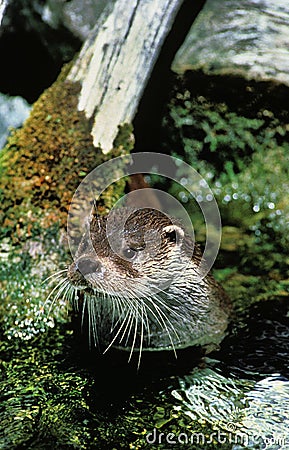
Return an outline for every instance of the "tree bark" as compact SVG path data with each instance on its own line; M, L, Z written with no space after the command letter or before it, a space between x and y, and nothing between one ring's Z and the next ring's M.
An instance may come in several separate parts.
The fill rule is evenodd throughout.
M170 29L177 12L183 0L133 0L129 3L125 0L117 0L108 14L106 10L84 46L68 77L69 81L80 82L82 86L78 104L78 109L85 112L87 118L93 120L92 132L94 145L101 148L105 154L113 147L113 143L118 131L118 125L132 121L137 110L140 99L160 51L162 44Z
M180 74L190 70L201 70L208 75L234 75L258 81L272 81L289 85L289 3L283 0L245 0L241 2L237 0L207 0L203 9L194 23L183 44L177 53L171 69Z

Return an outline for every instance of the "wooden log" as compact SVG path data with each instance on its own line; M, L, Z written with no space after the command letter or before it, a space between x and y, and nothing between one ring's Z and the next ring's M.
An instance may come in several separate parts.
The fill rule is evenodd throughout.
M79 99L78 109L85 112L87 118L93 120L92 132L94 145L101 148L105 154L112 148L114 139L118 131L118 125L132 121L137 110L140 99L160 51L162 44L170 29L179 8L184 0L133 0L129 2L125 0L117 0L109 12L106 10L84 46L68 77L69 81L80 82L82 86Z
M241 2L237 0L207 0L205 6L192 26L188 35L178 52L172 65L172 70L180 74L188 70L202 70L205 74L220 75L235 75L258 81L275 81L289 85L289 3L285 0L245 0Z

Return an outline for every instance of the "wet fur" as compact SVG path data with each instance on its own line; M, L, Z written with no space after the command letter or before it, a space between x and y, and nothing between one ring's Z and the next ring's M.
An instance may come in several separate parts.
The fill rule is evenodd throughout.
M157 210L145 209L133 212L125 224L124 230L118 233L118 221L122 218L123 210L119 209L115 216L109 237L113 243L119 247L120 254L113 253L106 232L107 217L93 217L90 224L90 230L83 236L74 261L66 271L60 271L54 276L60 280L52 292L56 300L60 297L65 297L71 302L82 306L83 315L88 314L90 334L96 344L105 352L112 346L128 350L130 359L134 350L139 351L139 363L143 350L174 350L194 345L208 346L219 343L223 338L227 325L230 312L230 303L226 294L210 274L200 280L198 275L201 253L199 248L180 225ZM99 264L97 272L83 275L77 267L84 262ZM123 258L122 253L134 251L133 260ZM145 234L152 230L158 233L157 237ZM165 283L164 288L158 288L160 280Z

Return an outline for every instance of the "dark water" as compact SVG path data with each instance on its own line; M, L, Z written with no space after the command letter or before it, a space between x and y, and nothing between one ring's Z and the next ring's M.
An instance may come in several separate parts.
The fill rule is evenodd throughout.
M237 448L285 449L289 435L284 434L284 424L289 423L289 402L285 401L289 393L289 306L287 301L277 300L258 304L251 308L246 319L239 325L232 326L220 349L204 357L200 349L188 349L178 352L177 361L172 353L144 353L140 369L137 371L138 355L128 364L127 353L112 351L101 357L88 350L84 352L84 342L80 339L72 357L76 365L94 379L93 387L87 393L87 402L91 411L97 416L103 427L109 430L107 438L98 436L99 448L125 448L129 441L135 443L135 448ZM214 444L208 440L195 445L182 443L170 444L164 439L172 431L177 436L185 431L191 433L202 419L212 428L214 434L218 428L220 433L231 433L216 438ZM242 420L238 429L247 431L247 423L249 418L254 432L258 433L258 440L243 440L241 447L234 440L238 419L231 419L239 409L249 415L244 429ZM156 429L155 434L146 435L139 439L140 431L143 427L149 433ZM226 421L224 430L216 421L220 421ZM147 441L147 436L157 441L152 444ZM196 415L195 426L190 415ZM127 429L127 421L131 421L131 429ZM277 438L276 433L282 420L282 424ZM233 433L225 427L234 426ZM270 408L273 401L274 417ZM160 434L161 442L156 440ZM176 413L176 419L170 419Z
M281 301L270 301L255 305L251 309L245 325L240 329L233 330L230 335L224 340L220 351L216 356L223 364L227 371L238 376L248 376L258 379L261 375L279 374L285 377L289 377L289 310L288 299Z
M209 354L209 358L216 361L217 365L224 375L230 375L249 378L258 381L261 377L276 374L289 379L289 308L288 301L275 300L254 305L250 310L247 319L240 326L233 324L221 345L219 350ZM128 391L132 390L131 380L135 379L134 388L148 382L156 383L169 377L173 378L180 377L196 367L205 365L202 350L198 348L179 350L176 358L173 352L144 352L142 356L141 365L137 370L138 358L137 353L128 364L128 353L111 350L104 356L98 354L92 350L88 350L85 335L78 342L80 347L74 351L82 350L78 357L78 363L92 372L103 377L102 385L104 393L106 385L110 393L112 386L111 379L115 378L114 369L118 372L120 384ZM119 395L119 400L127 397L124 389ZM115 401L117 402L117 397L113 395ZM87 351L83 351L86 346Z

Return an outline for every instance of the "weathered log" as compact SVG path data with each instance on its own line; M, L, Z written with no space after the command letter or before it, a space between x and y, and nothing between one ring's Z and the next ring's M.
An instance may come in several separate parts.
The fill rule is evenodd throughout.
M273 80L289 85L289 3L285 0L245 0L241 2L237 0L207 0L206 4L191 28L185 41L175 57L172 68L176 73L183 73L187 70L203 70L206 74L227 75L239 75L247 79L262 80Z
M111 149L120 124L132 121L137 110L140 99L160 51L163 42L169 31L178 10L184 0L134 0L130 2L123 0L118 0L113 6L109 12L106 10L84 46L68 77L70 81L77 81L81 83L82 87L79 98L78 109L85 111L86 117L93 120L92 133L95 146L100 146L105 153Z

